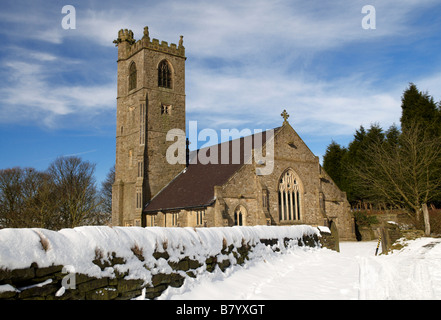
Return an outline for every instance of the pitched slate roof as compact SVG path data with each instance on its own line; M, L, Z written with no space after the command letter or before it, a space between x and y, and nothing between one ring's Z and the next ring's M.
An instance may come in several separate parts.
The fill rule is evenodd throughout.
M254 140L261 141L263 145L272 135L268 134L267 130L266 131L226 142L220 144L194 151L190 155L189 165L156 195L152 199L145 207L143 213L150 213L176 209L202 207L210 205L214 202L214 186L220 186L226 183L232 175L240 169L243 165L249 161L251 156L249 148L245 148L247 141L251 142L252 148L254 148ZM201 163L201 157L206 154L208 159L213 151L214 152L213 159L217 153L218 163ZM233 163L233 150L240 148L240 157L239 161L234 161L240 163ZM222 156L222 152L228 150L228 156L229 160L226 165L221 162ZM275 134L281 127L273 129Z

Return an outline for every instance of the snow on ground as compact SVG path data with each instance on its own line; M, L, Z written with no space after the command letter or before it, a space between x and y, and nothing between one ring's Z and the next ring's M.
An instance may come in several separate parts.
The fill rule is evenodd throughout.
M53 265L75 265L75 271L93 276L111 276L115 270L107 268L103 271L92 262L98 251L105 257L114 252L126 261L119 272L130 270L129 276L149 280L152 274L143 265L150 264L161 272L171 271L171 267L165 262L158 265L152 254L155 248L164 248L165 242L170 257L176 261L186 256L203 261L209 256L221 252L223 242L240 246L244 239L251 243L259 243L250 254L251 259L242 266L233 266L223 273L218 269L211 273L201 271L196 279L187 278L181 288L169 288L158 298L162 300L209 300L282 300L306 299L311 300L330 299L335 300L382 299L441 299L441 238L422 238L407 242L404 248L387 255L374 256L377 242L340 242L340 253L327 249L293 246L274 252L260 243L259 238L285 238L317 233L317 229L305 226L287 227L262 227L206 228L162 228L84 227L62 230L58 232L41 229L0 229L0 267L11 269L28 267L33 261L42 267ZM139 260L132 250L135 246L142 250L146 261ZM4 285L0 290L11 290L10 286Z
M159 298L163 300L265 300L306 299L311 300L330 299L334 300L385 299L441 299L441 239L431 238L421 238L410 242L401 250L385 255L375 256L377 241L363 242L340 242L340 253L331 250L296 246L289 248L283 253L268 253L264 260L248 262L242 267L236 266L223 273L219 270L209 274L200 275L197 279L187 279L182 288L168 288Z
M359 258L360 270L360 299L398 299L402 300L413 299L441 299L441 239L437 238L420 238L410 242L401 250L386 256L381 256L376 259L371 257L363 257Z

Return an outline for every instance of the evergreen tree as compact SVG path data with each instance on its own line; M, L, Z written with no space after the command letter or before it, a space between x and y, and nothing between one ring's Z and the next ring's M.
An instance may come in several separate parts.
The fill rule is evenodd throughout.
M381 142L386 138L382 128L377 124L372 124L367 131L362 125L359 130L356 130L353 141L349 143L348 151L341 162L344 163L344 172L346 172L343 185L343 191L346 191L348 199L351 203L370 201L372 200L367 195L371 193L366 190L368 186L360 184L356 175L354 175L353 168L363 166L371 165L375 159L365 151L370 148L371 145Z
M362 126L355 132L353 140L349 143L347 148L342 147L333 141L328 147L324 159L324 168L342 191L346 191L349 202L353 204L360 202L376 204L385 204L406 209L418 220L419 211L428 203L441 204L441 102L437 104L429 94L421 92L412 82L403 93L402 100L401 130L394 124L385 132L378 124L374 124L367 130Z
M396 125L394 124L387 130L385 134L386 142L388 144L391 146L396 145L398 144L400 135L400 131Z
M324 169L337 185L340 189L344 189L344 167L343 160L344 156L347 151L347 149L343 147L343 148L337 143L333 140L327 148L324 156L323 157L323 167Z
M401 107L402 109L401 124L402 130L407 130L411 125L416 124L422 125L426 127L429 134L437 135L441 135L441 118L440 111L432 96L431 96L426 92L424 93L418 90L417 86L415 84L411 83L408 88L404 92L402 98L402 103Z
M364 150L367 159L369 157L374 160L358 163L352 168L352 172L357 181L357 185L363 191L363 195L371 201L378 203L382 202L398 208L405 208L411 217L415 218L416 225L420 220L420 212L425 205L434 200L438 199L441 186L441 167L437 165L441 156L441 138L429 134L427 127L415 122L399 135L398 142L394 142L394 129L389 130L391 141L384 141L378 140L370 145ZM428 218L425 222L426 233L430 233Z

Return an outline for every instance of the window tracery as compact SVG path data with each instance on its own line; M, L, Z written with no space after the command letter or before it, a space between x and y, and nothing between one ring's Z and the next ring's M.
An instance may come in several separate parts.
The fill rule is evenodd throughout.
M172 84L171 69L169 64L166 60L162 60L158 67L158 86L161 87L167 88L171 88Z
M289 170L284 173L279 182L279 190L278 194L279 202L279 218L281 221L285 221L300 220L302 216L301 213L301 197L300 186L299 181L292 170Z
M246 209L241 205L239 205L236 209L234 213L234 225L241 226L245 225L246 211Z

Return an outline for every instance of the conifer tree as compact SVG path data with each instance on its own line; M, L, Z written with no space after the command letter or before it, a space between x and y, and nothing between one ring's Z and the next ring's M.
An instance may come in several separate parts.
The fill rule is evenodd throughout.
M346 148L342 147L333 140L327 148L324 156L323 157L323 168L329 175L337 185L340 189L344 189L344 166L343 159L347 150Z
M416 123L427 128L429 134L437 135L441 135L441 112L431 96L426 92L424 93L418 90L417 86L415 84L411 83L408 88L404 92L402 98L402 103L401 107L402 109L401 124L402 130L406 130L410 126Z
M347 192L348 199L350 203L372 201L373 199L368 196L371 193L366 189L370 187L359 183L358 176L354 174L352 169L355 167L371 165L375 159L366 151L372 145L383 141L385 136L381 127L377 124L372 124L367 131L362 125L359 130L356 130L353 141L349 144L348 151L343 160L345 173L346 177L343 191Z
M383 203L391 206L408 209L409 214L418 222L419 213L426 208L428 203L441 204L441 102L437 104L429 94L419 91L415 84L411 83L403 93L402 100L401 130L394 124L385 132L378 124L374 124L367 130L362 126L355 132L354 138L346 148L340 146L333 141L328 148L324 158L324 166L326 170L342 190L346 192L350 203L360 202ZM426 233L431 232L427 213L425 218ZM336 156L338 150L346 150L341 158Z
M364 152L374 160L356 164L352 169L352 173L357 180L357 185L361 187L365 196L374 201L387 203L393 207L408 209L408 214L414 218L418 224L422 207L440 196L439 192L441 185L441 167L436 165L441 157L441 137L433 137L424 126L415 122L399 135L398 142L379 141L370 145Z

